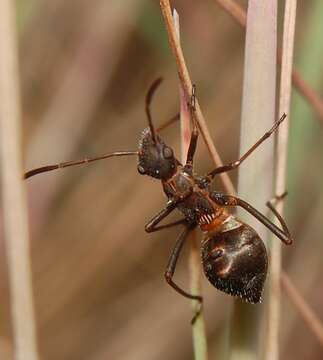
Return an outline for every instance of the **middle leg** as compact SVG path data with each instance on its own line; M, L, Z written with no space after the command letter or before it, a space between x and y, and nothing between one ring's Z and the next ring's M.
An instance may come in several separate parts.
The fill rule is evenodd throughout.
M173 279L178 259L181 251L183 247L184 243L188 236L195 226L196 225L188 225L179 236L171 253L166 270L164 275L167 282L172 288L183 296L190 299L196 300L202 303L202 297L200 296L191 294L185 291L174 282Z
M189 169L193 168L193 160L195 153L197 145L198 137L199 133L198 132L197 123L195 115L196 108L195 103L196 105L196 87L194 84L192 88L192 93L189 105L191 117L192 125L192 129L189 147L188 149L186 162L185 167Z
M157 225L165 218L176 208L177 202L173 201L170 201L164 209L163 209L148 222L145 226L145 231L149 233L152 232L157 231L161 228L158 226Z
M279 120L276 121L271 129L264 134L246 153L242 155L240 159L229 164L220 166L216 168L209 173L208 173L207 177L211 182L215 176L219 174L233 170L240 166L241 163L256 149L268 138L277 130L282 121L288 116L284 113Z

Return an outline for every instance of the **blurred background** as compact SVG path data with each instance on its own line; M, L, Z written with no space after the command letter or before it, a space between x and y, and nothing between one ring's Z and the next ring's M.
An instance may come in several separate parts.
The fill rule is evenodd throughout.
M159 182L137 174L135 157L113 159L46 174L30 179L27 184L30 218L35 305L41 358L46 360L159 359L193 359L190 320L192 315L189 301L179 295L165 283L163 276L169 253L179 231L175 228L152 234L145 234L144 224L166 204ZM19 33L22 98L23 103L24 157L26 170L43 165L99 155L116 150L136 150L140 133L146 125L144 100L147 89L156 77L163 76L165 80L154 99L152 109L156 126L160 125L179 111L177 71L167 41L158 1L144 0L92 0L17 1L17 24ZM238 157L244 42L244 30L214 1L177 0L172 2L180 14L182 45L192 78L197 85L198 97L215 143L225 163ZM323 208L322 174L323 130L322 121L295 91L293 95L288 183L289 196L286 202L286 218L295 239L293 248L284 248L284 268L317 315L323 320L322 256ZM323 24L320 17L323 11L323 1L299 2L296 31L295 62L302 76L323 96ZM283 295L281 327L281 359L322 359L322 349L301 319L287 297ZM215 290L204 278L203 289L210 358L216 358L224 331L231 298ZM0 250L0 360L12 359L12 333L5 249L1 233ZM203 174L214 166L202 141L198 148L196 171ZM179 262L175 278L184 288L188 287L187 248ZM179 125L175 124L163 131L163 137L179 154ZM248 1L236 1L245 8ZM233 172L232 178L236 184L237 173ZM280 1L280 19L284 4ZM222 189L220 182L214 185Z

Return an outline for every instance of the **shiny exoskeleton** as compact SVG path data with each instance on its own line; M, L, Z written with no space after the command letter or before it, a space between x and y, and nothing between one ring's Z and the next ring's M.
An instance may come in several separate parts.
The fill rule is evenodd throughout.
M183 224L192 229L198 225L204 234L201 246L201 253L204 272L209 281L218 289L231 295L238 296L251 303L256 303L260 301L263 287L266 277L268 262L266 250L264 244L256 232L249 226L232 215L226 210L224 206L237 205L239 199L209 190L212 176L198 177L193 174L193 168L191 163L183 165L175 158L173 152L161 139L157 134L155 142L151 134L151 130L148 128L143 131L139 146L139 157L138 172L161 180L164 191L168 199L168 204L164 211L157 215L145 228L149 232L158 230L166 226L156 227L157 224L176 208L184 215ZM175 285L172 280L178 254L175 252L166 272L166 277L171 286ZM285 242L289 243L291 238L277 228L279 234ZM188 297L195 297L181 290L179 292ZM186 239L180 238L181 243ZM177 225L178 222L169 225Z
M232 163L218 167L205 176L196 176L193 171L193 160L198 138L198 132L195 119L195 99L194 86L189 104L191 111L193 128L186 163L182 164L177 160L172 149L163 141L154 128L150 112L150 105L152 97L162 79L157 79L149 89L146 99L146 111L149 127L143 131L139 143L139 151L124 151L109 153L99 157L46 166L29 171L25 174L25 178L44 172L117 156L138 155L138 173L160 180L168 200L166 207L157 214L145 227L147 233L182 224L184 228L178 239L172 252L165 273L166 280L173 288L185 297L202 301L202 297L186 292L173 281L176 264L183 245L189 234L194 228L199 227L204 235L201 244L201 255L204 272L209 281L218 289L234 296L238 296L251 303L256 303L260 301L263 288L267 273L268 261L266 249L263 242L254 229L231 214L228 208L239 205L259 220L286 244L292 244L292 238L284 221L271 202L266 203L281 224L282 230L249 204L237 197L216 192L210 189L210 184L216 175L235 169L267 138L275 131L286 116L285 113L263 137L258 140L240 159ZM163 225L158 224L177 208L183 215L182 219Z

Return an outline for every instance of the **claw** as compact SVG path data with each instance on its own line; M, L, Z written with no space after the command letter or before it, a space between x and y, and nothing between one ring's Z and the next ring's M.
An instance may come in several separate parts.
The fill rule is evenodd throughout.
M267 203L271 203L272 204L280 201L284 199L288 194L288 192L286 191L282 193L282 194L274 196L274 197L267 202Z

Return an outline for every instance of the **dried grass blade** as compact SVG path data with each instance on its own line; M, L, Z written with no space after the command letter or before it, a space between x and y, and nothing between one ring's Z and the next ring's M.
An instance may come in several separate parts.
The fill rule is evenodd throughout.
M180 83L179 89L180 95L180 111L181 145L181 162L185 165L190 139L191 128L190 124L191 120L190 115L190 111L188 107L188 100L185 95L185 91ZM201 295L201 277L202 275L199 248L197 242L198 241L196 232L195 231L190 235L191 247L189 262L190 274L190 285L191 293L195 295ZM197 360L206 360L208 357L205 325L203 308L192 326L193 345L195 358ZM180 33L179 16L175 8L173 14L175 28L177 33L178 41L180 44ZM193 316L198 309L199 305L197 301L193 300L192 302Z
M30 256L26 199L24 186L22 178L21 130L20 128L21 114L19 88L18 67L15 20L15 10L12 1L4 0L0 2L0 52L1 56L0 65L0 92L1 104L0 109L1 139L1 163L3 204L4 212L4 225L9 274L15 355L16 360L38 360L33 304Z
M280 287L281 265L281 243L273 235L271 245L270 287L268 299L267 325L267 331L265 348L266 360L274 360L279 358L279 340L280 318L280 308L281 294ZM285 113L290 115L290 103L292 84L293 51L296 15L297 0L286 0L285 4L284 25L283 40L280 90L279 115ZM288 141L289 115L280 127L278 133L276 147L276 176L275 193L280 194L284 193L286 188L287 150ZM277 203L277 210L281 215L283 212L283 202Z
M277 47L276 38L277 0L262 2L255 0L250 0L248 4L243 91L242 106L240 156L263 135L272 125L275 118L276 60ZM271 138L257 150L239 170L238 189L239 197L246 199L264 214L266 201L272 196L273 182L273 142ZM255 306L234 301L231 323L231 332L229 354L229 359L260 359L260 347L261 321L263 310L261 305ZM248 217L248 222L258 233L265 242L269 234L255 219ZM246 214L239 212L239 216L246 220Z

